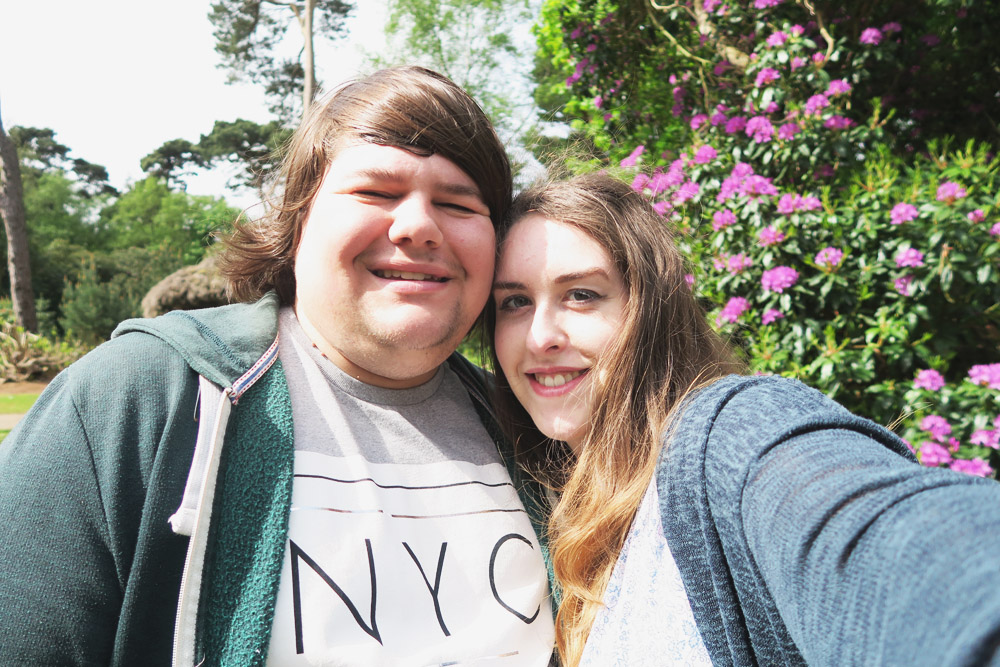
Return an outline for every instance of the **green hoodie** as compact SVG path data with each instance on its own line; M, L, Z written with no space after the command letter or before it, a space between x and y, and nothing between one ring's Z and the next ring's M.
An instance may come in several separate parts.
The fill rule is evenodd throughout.
M285 543L291 490L293 452L291 406L280 362L258 363L276 350L278 299L272 293L256 303L169 314L152 320L130 320L120 325L111 339L55 378L29 413L0 446L0 664L61 665L168 665L175 650L175 624L186 556L194 562L185 579L189 627L178 627L180 654L209 665L264 664ZM204 485L209 491L194 540L173 531L192 465L196 442L215 427L199 395L199 385L231 393L218 427L225 436L217 471ZM483 373L454 354L448 363L466 385L487 428L496 434L484 400ZM496 438L510 473L536 526L542 521L537 488L514 469L512 453ZM189 546L202 540L203 561Z

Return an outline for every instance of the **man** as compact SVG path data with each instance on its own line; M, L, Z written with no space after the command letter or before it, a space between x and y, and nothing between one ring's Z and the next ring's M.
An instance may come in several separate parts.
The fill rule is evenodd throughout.
M543 554L527 512L537 510L533 487L510 466L513 456L494 438L479 371L453 353L487 301L493 274L494 228L510 200L511 176L504 150L477 104L449 80L419 67L385 70L342 88L309 116L292 141L283 169L283 190L268 219L239 225L222 260L234 295L251 303L122 323L113 339L57 377L0 450L0 664L116 664L241 665L392 665L469 664L503 657L503 665L544 665L550 660L553 632Z

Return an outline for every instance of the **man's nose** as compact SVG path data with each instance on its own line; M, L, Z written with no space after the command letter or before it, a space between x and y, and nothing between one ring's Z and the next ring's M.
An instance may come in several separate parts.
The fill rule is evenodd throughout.
M416 246L437 247L443 242L443 235L437 219L437 211L430 200L418 195L405 197L393 210L393 221L388 232L390 240L395 244L402 244L409 243Z

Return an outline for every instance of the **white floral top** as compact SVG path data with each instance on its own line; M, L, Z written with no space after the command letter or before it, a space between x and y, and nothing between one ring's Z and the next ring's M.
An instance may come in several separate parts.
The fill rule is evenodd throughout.
M611 576L604 600L605 606L598 612L580 664L585 667L664 665L711 665L711 661L696 624L678 569L665 539L659 515L659 496L654 478L646 492Z

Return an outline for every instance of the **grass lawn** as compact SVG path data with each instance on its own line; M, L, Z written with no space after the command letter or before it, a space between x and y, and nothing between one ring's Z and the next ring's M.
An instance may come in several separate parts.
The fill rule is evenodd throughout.
M0 414L20 414L26 412L30 408L40 395L39 393L23 393L21 394L8 394L0 395ZM9 431L0 429L0 442L8 435Z
M28 393L24 394L20 394L0 395L0 414L19 414L27 411L39 397L39 393Z

